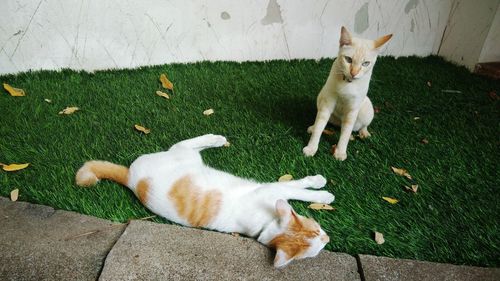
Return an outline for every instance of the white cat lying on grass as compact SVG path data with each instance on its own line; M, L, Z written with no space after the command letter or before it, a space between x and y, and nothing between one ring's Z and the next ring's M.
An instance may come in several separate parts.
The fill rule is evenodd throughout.
M104 161L87 161L76 174L76 183L81 186L92 186L100 179L110 179L130 188L144 205L153 212L172 221L188 226L212 229L224 232L236 232L255 238L263 244L276 249L274 267L281 267L293 260L316 256L330 239L315 220L299 216L286 201L290 199L310 202L331 203L335 197L327 191L307 190L307 186L318 190L326 184L325 178L320 175L306 177L302 179L286 182L260 183L240 178L204 165L200 153L203 149L223 146L226 142L226 137L209 134L182 141L174 145L167 151L140 156L131 164L130 168Z
M347 158L347 146L352 131L359 131L360 138L369 138L370 134L367 129L374 116L373 106L367 95L370 80L380 47L391 38L392 34L384 36L376 40L353 38L344 26L341 30L339 54L333 64L328 78L317 98L317 116L314 124L307 129L311 136L308 145L302 149L305 156L313 156L317 151L319 142L322 132L329 121L335 125L341 126L341 133L334 154L335 159L343 161Z

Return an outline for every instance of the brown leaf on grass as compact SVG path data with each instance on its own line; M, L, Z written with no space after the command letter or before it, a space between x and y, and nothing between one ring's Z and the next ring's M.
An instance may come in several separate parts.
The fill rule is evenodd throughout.
M9 172L13 171L17 171L23 169L24 169L29 166L29 163L25 163L23 164L13 164L5 165L7 164L2 164L2 169L5 171L9 171Z
M211 109L208 109L204 111L203 112L204 115L207 116L212 115L214 112L214 110L210 108Z
M67 115L72 114L80 109L77 107L66 107L66 108L59 112L59 114L63 114Z
M374 113L380 113L380 108L375 106L374 109Z
M313 203L309 205L308 208L316 210L331 210L335 211L336 209L333 207L327 204L317 203Z
M162 85L162 87L167 88L165 89L173 90L173 86L174 87L172 82L167 78L166 74L161 74L160 77L160 81Z
M375 234L374 239L376 243L380 245L384 243L385 241L385 240L382 233L376 232L375 230Z
M293 178L293 176L289 174L284 174L286 175L282 175L278 180L278 182L282 182L291 181Z
M392 171L398 175L403 176L411 180L412 180L412 178L410 174L409 174L407 170L400 168L393 167L391 166Z
M10 195L11 201L17 201L18 199L19 193L19 189L15 189L11 191Z
M429 142L426 138L422 138L424 139L421 139L420 143L424 144L428 144Z
M331 146L330 152L333 156L335 153L337 145L335 144Z
M330 136L335 134L335 132L331 130L325 129L324 129L322 133L326 135L329 135Z
M142 132L145 134L149 134L150 133L150 129L148 129L140 125L135 124L134 127L137 131Z
M394 198L388 197L382 197L382 199L392 204L395 204L399 202L400 201Z
M410 186L406 186L405 184L405 190L411 192L416 193L418 190L418 185L416 184L414 184Z
M4 88L10 95L15 97L24 96L26 95L25 91L23 89L15 88L6 83L3 83Z
M429 87L431 87L432 86L431 81L427 81L428 88Z
M156 93L157 95L166 99L170 99L170 96L168 94L158 90L157 92L156 90Z

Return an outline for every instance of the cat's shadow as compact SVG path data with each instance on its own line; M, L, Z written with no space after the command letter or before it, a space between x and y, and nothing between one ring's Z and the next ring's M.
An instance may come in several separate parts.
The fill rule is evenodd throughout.
M314 123L316 112L316 98L309 95L299 96L288 96L287 94L283 94L278 97L274 97L272 100L266 99L246 99L244 102L244 107L251 108L263 123L271 122L274 124L281 124L288 129L288 133L304 141L309 140L309 135L307 132L307 128Z

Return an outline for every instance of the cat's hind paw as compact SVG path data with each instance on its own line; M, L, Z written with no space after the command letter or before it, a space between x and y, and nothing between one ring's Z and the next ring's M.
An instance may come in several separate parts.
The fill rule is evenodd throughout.
M310 187L315 189L319 189L325 186L327 182L327 180L321 175L317 175L313 176L308 176L307 178L311 183L310 182Z
M221 135L207 134L209 135L205 135L207 143L207 145L211 146L212 147L219 147L223 146L227 143L227 139L223 136Z

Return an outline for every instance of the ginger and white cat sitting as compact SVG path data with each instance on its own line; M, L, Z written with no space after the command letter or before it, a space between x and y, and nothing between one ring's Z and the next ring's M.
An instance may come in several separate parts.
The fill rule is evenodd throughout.
M276 249L274 264L277 268L283 266L293 260L316 256L329 241L329 237L314 220L298 215L286 201L290 199L312 202L329 203L334 200L334 196L326 191L309 190L305 188L321 189L327 182L321 174L287 182L260 183L240 178L204 165L200 153L203 149L223 146L226 142L226 137L209 134L179 142L165 152L142 155L131 164L130 168L104 161L88 161L76 173L76 183L81 186L92 186L100 179L110 179L130 188L144 205L153 212L172 221L188 226L212 229L224 232L237 232L252 237L256 237L259 242Z
M319 142L322 132L329 121L335 125L341 126L341 133L334 154L335 159L343 161L347 158L347 147L352 131L359 131L360 138L368 138L370 134L367 129L374 116L373 106L367 95L370 80L380 47L391 38L392 34L387 35L375 40L360 39L352 37L345 27L341 27L341 32L339 53L333 64L328 78L317 98L317 115L314 125L310 126L307 130L311 135L308 145L302 149L305 156L313 156L317 151Z

